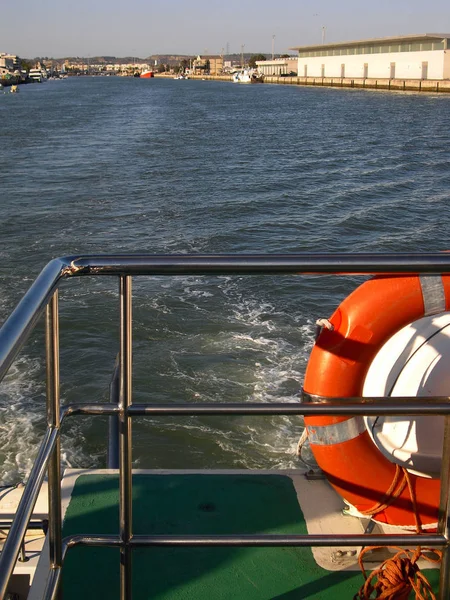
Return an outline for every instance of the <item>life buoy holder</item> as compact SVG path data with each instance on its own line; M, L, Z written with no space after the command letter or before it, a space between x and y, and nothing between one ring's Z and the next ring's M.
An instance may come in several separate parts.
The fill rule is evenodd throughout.
M386 276L374 276L364 283L344 300L329 320L332 327L323 328L317 339L308 363L304 384L305 396L331 397L361 397L366 374L375 356L387 340L401 328L422 317L450 310L450 275L434 275ZM386 500L385 494L395 479L398 467L384 456L372 441L361 416L324 417L312 416L304 418L312 451L319 466L337 492L360 512L370 510L373 506ZM412 486L421 523L426 527L437 523L440 489L440 479L430 479L411 474L409 478ZM415 526L416 521L409 490L406 485L400 495L375 516L378 521L401 526Z

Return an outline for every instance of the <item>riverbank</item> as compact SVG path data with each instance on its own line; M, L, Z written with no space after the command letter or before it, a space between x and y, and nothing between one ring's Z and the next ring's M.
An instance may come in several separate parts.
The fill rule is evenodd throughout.
M333 87L382 90L393 91L404 91L436 93L450 93L450 80L434 80L370 79L330 78L265 76L264 83L269 84L295 85L321 87ZM232 81L232 76L228 75L222 75L220 76L190 76L190 79L201 80ZM155 74L155 77L173 78L173 75Z

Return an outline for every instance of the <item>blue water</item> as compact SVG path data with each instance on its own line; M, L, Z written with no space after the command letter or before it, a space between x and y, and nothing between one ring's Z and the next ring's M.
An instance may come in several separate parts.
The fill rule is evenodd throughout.
M449 250L448 224L450 192L450 97L275 85L243 86L223 82L150 80L111 77L70 79L20 87L20 94L0 93L0 262L0 320L6 317L43 266L54 256L103 252L199 253L338 251L363 252ZM134 399L141 402L290 401L297 399L313 338L315 318L328 316L357 282L337 278L265 277L213 278L179 277L138 280L134 285ZM276 417L141 418L134 423L134 460L138 467L240 467L263 468L299 466L295 452L302 425L301 419ZM107 401L109 382L118 345L118 297L116 280L83 279L66 282L61 290L61 330L62 396L64 401ZM0 389L0 459L4 483L25 477L44 427L44 396L43 329L40 325ZM66 466L104 466L106 420L83 418L66 425L62 448Z

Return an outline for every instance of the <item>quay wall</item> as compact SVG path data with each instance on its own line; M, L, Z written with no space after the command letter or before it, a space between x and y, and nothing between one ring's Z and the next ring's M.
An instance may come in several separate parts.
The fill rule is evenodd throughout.
M358 78L304 77L294 77L264 76L264 84L271 84L335 87L363 89L373 89L393 91L404 91L438 93L450 93L450 80L441 80L393 79ZM232 77L228 75L209 76L190 76L190 79L203 80L232 81ZM162 74L158 74L154 77L169 77L166 75Z
M263 82L268 83L317 86L377 89L395 91L436 92L450 93L450 80L436 80L398 79L352 78L290 77L265 77Z

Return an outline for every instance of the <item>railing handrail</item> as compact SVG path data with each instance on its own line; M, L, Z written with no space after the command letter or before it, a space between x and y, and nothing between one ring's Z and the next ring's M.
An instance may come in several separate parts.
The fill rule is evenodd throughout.
M302 254L282 255L247 254L243 255L102 255L68 256L53 260L42 271L16 308L0 329L0 383L47 306L47 429L0 558L0 597L3 597L47 467L49 471L50 521L54 515L58 523L49 529L52 570L44 597L53 598L61 576L62 554L69 547L76 544L120 545L121 555L121 598L131 598L131 547L142 544L207 544L209 540L164 536L133 536L131 525L131 418L143 414L324 414L345 415L390 414L433 414L446 415L446 432L444 438L444 457L442 468L438 534L421 537L430 544L445 547L441 573L441 598L444 584L450 583L449 519L450 441L450 397L410 399L412 406L397 398L387 406L378 398L322 398L303 395L308 403L238 404L151 405L133 404L131 398L131 277L139 275L167 276L280 275L357 275L384 274L393 276L417 274L437 275L450 273L450 253L410 254ZM121 312L120 343L120 389L118 405L106 404L92 404L59 406L59 347L57 290L63 278L87 275L117 276L120 280ZM70 414L117 414L121 421L120 482L120 536L76 536L61 540L61 529L59 473L59 442L61 421ZM267 536L253 536L252 540L239 536L227 536L223 543L231 545L264 545L271 542ZM285 541L293 545L307 545L303 536L284 536ZM310 546L330 543L329 536L315 536ZM212 545L220 545L220 539L208 538ZM386 536L384 545L388 545L391 536ZM281 538L272 543L282 543Z
M382 253L378 254L368 253L331 253L317 253L271 254L134 254L67 256L56 259L48 264L59 263L62 276L103 275L218 275L248 274L373 274L379 273L400 274L416 273L431 274L450 273L450 254L446 252L424 253Z
M76 255L57 258L48 263L0 329L0 382L21 349L53 293L59 286L62 278L87 275L154 275L240 275L337 274L366 275L380 273L401 275L418 273L435 274L450 273L450 253L436 253L406 253L360 254L342 253L330 255L325 253L213 255L192 254L174 255L128 254L106 255Z

